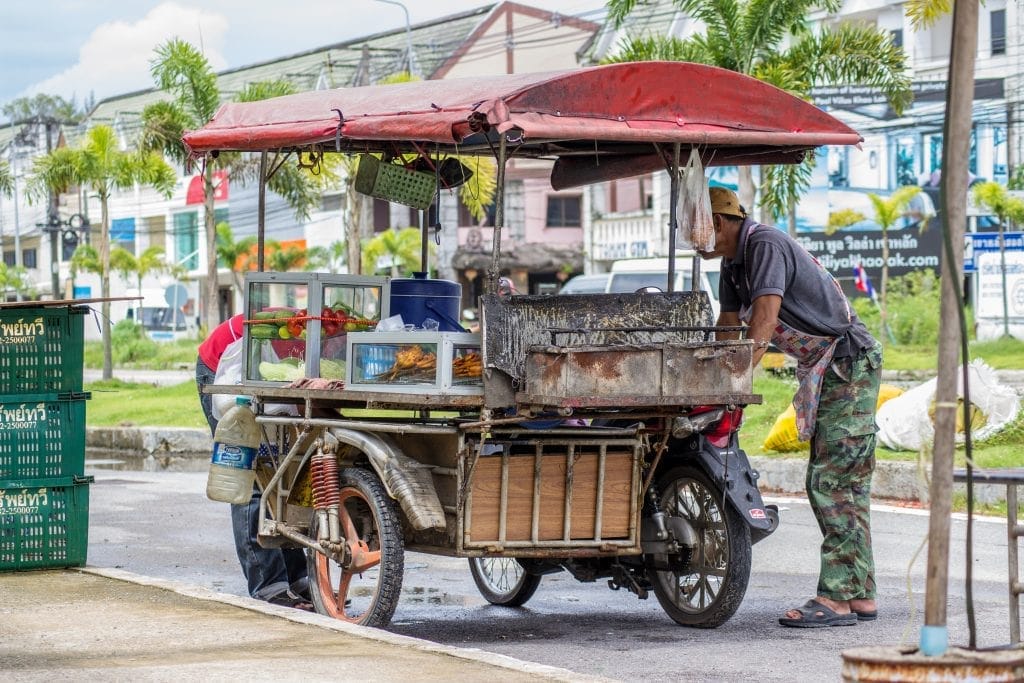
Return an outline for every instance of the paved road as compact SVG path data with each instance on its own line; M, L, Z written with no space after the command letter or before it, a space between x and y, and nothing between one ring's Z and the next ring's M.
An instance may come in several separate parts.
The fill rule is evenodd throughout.
M755 547L752 579L744 603L734 618L723 627L710 631L678 627L664 615L654 598L641 602L630 593L609 591L603 583L581 584L564 573L545 578L537 595L522 609L490 607L476 592L464 560L408 553L402 598L390 631L446 644L473 647L583 673L619 679L680 680L838 680L843 648L873 644L916 644L923 599L923 554L909 570L911 560L927 532L927 515L915 511L876 509L873 516L882 616L878 622L854 627L800 631L778 627L776 620L782 611L812 595L816 579L818 531L807 504L796 499L783 501L782 526L775 535ZM97 478L91 497L89 564L183 581L241 596L246 590L233 552L226 506L204 498L205 474L91 471ZM975 523L975 600L980 646L1008 642L1006 582L1006 523L988 519ZM963 521L954 522L949 609L950 641L955 644L967 643L963 580Z
M117 369L113 370L113 378L128 382L147 383L162 386L168 386L195 379L195 369L149 370ZM83 371L83 378L86 383L99 380L102 376L102 370L86 368Z

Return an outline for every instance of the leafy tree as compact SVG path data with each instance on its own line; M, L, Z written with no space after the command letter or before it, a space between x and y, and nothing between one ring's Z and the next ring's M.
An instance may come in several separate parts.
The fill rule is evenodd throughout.
M889 247L888 232L901 218L911 215L919 221L921 231L927 226L927 222L932 216L915 215L911 211L912 200L922 191L918 186L904 186L897 189L888 199L873 193L867 194L874 208L873 220L878 224L882 234L882 270L879 293L880 322L882 329L887 329L887 298ZM827 232L830 232L865 220L865 216L857 211L846 209L831 215Z
M173 99L148 106L143 111L143 149L160 150L176 161L186 164L189 154L181 139L185 130L200 128L212 119L222 99L215 74L205 56L192 45L175 37L159 46L151 63L151 73L158 86L171 95ZM205 304L205 320L208 330L218 325L217 234L214 223L214 169L225 168L231 178L245 183L258 175L258 164L252 155L226 153L214 158L208 157L202 169L203 179L207 266ZM319 160L302 168L287 164L277 167L283 160L274 155L269 160L269 168L278 168L267 181L268 187L281 196L292 206L299 221L308 218L310 210L319 204L322 188L338 181L333 167ZM235 99L239 101L253 101L294 93L294 86L285 81L250 83Z
M885 94L894 110L900 113L911 97L903 50L894 45L888 33L872 26L850 23L833 26L825 24L812 32L806 17L817 11L838 12L843 0L673 0L673 6L704 24L704 32L684 39L664 36L629 36L613 61L640 61L660 59L696 62L720 67L755 77L810 101L812 88L819 85L853 83L875 87ZM762 175L761 211L769 216L794 215L796 200L809 187L813 158L803 164L764 168ZM608 0L609 18L620 28L641 0ZM749 167L740 167L740 199L745 206L753 206L755 193L752 172ZM743 107L742 93L737 93L737 106ZM790 230L795 230L795 222L791 220Z
M419 271L421 267L421 232L418 228L409 227L399 230L387 230L378 234L367 243L363 253L363 273L375 273L378 269L378 263L385 260L390 262L390 273L392 277L398 277L401 272L409 273Z
M259 240L254 236L248 236L236 241L227 221L216 225L217 249L217 255L218 261L231 270L233 280L238 291L242 294L244 289L243 272L252 269L253 250Z
M9 266L0 260L0 301L6 301L8 292L12 292L30 298L35 298L36 294L34 289L29 282L27 276L27 269L23 266Z
M101 296L105 299L110 297L110 228L109 201L113 191L130 189L137 184L152 186L166 197L170 197L176 182L175 172L157 153L121 151L116 133L108 126L99 125L88 131L79 148L59 147L50 153L36 159L27 186L27 194L30 201L47 196L48 192L63 193L73 186L83 185L100 198L101 211L98 260L100 266ZM104 353L103 379L112 379L112 363L110 309L109 300L101 303Z

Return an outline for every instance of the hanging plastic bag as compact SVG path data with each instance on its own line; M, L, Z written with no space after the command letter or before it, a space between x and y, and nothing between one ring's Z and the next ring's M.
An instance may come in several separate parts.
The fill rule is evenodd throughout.
M242 364L244 349L244 339L240 338L227 345L220 359L213 384L234 386L242 384ZM215 419L220 420L235 403L236 396L228 394L212 394L212 413ZM298 410L296 406L288 404L266 404L264 410L266 414L299 416ZM270 351L274 361L278 361L277 355ZM297 375L302 376L301 368ZM271 345L262 345L268 349Z
M218 385L238 385L242 383L243 338L239 338L228 345L225 349L219 361L213 384ZM227 394L212 394L212 412L215 419L220 420L223 416L235 403L236 396Z
M680 170L679 196L677 204L678 246L684 249L695 249L699 251L710 251L714 249L715 239L708 186L699 152L693 147L687 162Z

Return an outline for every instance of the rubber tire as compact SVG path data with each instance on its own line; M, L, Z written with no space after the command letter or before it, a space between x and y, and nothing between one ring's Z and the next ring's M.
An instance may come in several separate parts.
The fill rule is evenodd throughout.
M728 554L720 564L722 580L710 602L694 605L677 591L678 581L694 575L680 572L649 570L649 576L655 593L663 609L673 620L682 625L701 628L716 628L731 618L741 603L748 585L751 566L751 539L749 527L731 505L724 502L722 492L699 467L688 465L672 468L659 478L656 485L659 496L659 507L670 515L678 512L671 503L676 499L675 493L681 485L694 494L694 498L702 500L701 510L696 514L683 515L693 526L698 538L698 545L694 548L689 566L702 562L706 556L708 536L717 532L705 520L721 515L724 506L724 520L718 523L717 535L725 534L725 541L720 547ZM702 585L710 589L705 580L706 574L697 570ZM698 591L694 597L702 599L702 591Z
M340 566L321 553L310 550L307 555L311 599L318 613L351 623L382 628L389 624L399 601L404 572L404 542L398 513L395 506L376 474L362 468L347 468L339 473L339 487L345 509L359 511L359 522L353 519L360 539L370 539L369 548L380 552L380 561L376 564L378 576L374 593L366 610L356 615L347 615L346 594L338 595L339 585L346 573ZM315 539L318 523L314 513L310 534ZM345 534L345 524L343 519L341 532ZM367 529L367 520L373 528Z
M470 571L474 581L481 595L491 604L509 607L518 607L523 605L533 596L540 584L542 576L528 573L515 558L469 558ZM499 564L508 567L510 563L514 563L514 568L519 574L514 584L503 590L488 578L488 572L485 566Z

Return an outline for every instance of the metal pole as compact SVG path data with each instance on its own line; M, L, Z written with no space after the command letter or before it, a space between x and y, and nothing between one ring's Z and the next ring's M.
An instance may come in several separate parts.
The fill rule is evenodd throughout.
M497 193L495 204L495 223L492 236L492 261L488 271L488 281L485 285L485 292L493 294L497 292L497 283L499 272L499 267L501 236L505 215L505 182L507 147L506 135L500 133L497 166L497 177L496 181Z
M680 143L673 143L673 161L670 171L670 214L668 224L669 230L667 292L674 292L675 268L676 234L678 229L677 212L679 197L678 199L680 180L679 176L680 154Z
M1006 498L1007 506L1009 596L1010 600L1009 605L1010 629L1011 644L1020 644L1020 604L1019 543L1020 529L1018 523L1018 507L1017 484L1008 481Z
M59 293L60 286L58 244L60 237L59 201L56 192L51 188L48 193L47 228L50 234L50 261L52 298L56 300L62 298ZM52 135L55 121L49 118L45 120L47 154L51 153L53 149L53 142Z
M1008 321L1009 323L1007 281L1005 238L1004 236L1005 230L1004 220L1000 220L999 229L999 243L1000 265L1002 296L1003 320L1003 336L1009 339L1010 335Z
M13 162L16 158L12 155L12 174L14 186L14 194L13 198L14 206L14 237L15 267L19 269L22 265L22 258L20 236L19 201L18 184L18 176ZM16 301L22 301L22 295L20 289L16 293Z
M408 70L411 75L418 76L418 71L414 65L414 57L412 40L411 35L411 29L410 18L408 10L403 3L396 0L378 0L376 1L398 6L402 9L405 15L406 27L407 59Z
M268 157L268 151L262 150L260 158L259 183L258 199L257 236L257 268L259 272L264 272L265 232L266 200L266 181Z

